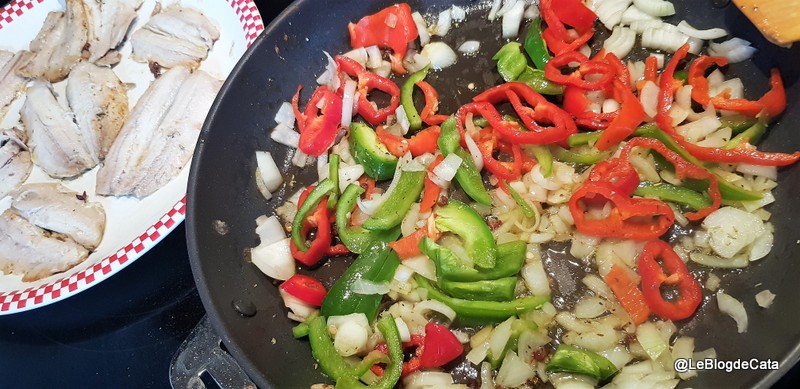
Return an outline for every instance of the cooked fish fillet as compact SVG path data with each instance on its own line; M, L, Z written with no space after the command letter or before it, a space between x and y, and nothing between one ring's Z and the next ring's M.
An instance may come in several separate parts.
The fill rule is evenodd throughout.
M66 12L50 12L46 18L43 26L35 38L30 44L30 50L33 54L28 62L19 68L17 74L29 78L44 78L52 82L62 81L68 74L71 68L82 59L87 44L90 22L87 17L87 13L82 0L66 0Z
M133 195L137 197L144 197L154 192L178 175L191 157L203 122L223 82L199 70L191 74L187 68L178 67L170 70L154 81L134 108L97 174L97 193L107 195Z
M117 63L121 57L113 49L117 48L123 41L131 24L136 17L138 8L142 5L143 0L129 0L125 1L111 0L83 0L90 22L88 40L88 50L89 54L88 61L108 65Z
M27 97L21 111L21 118L29 135L30 141L28 145L32 150L33 161L52 177L61 178L72 177L92 168L98 164L97 152L87 145L81 135L80 130L73 120L73 115L58 103L48 82L37 80L32 83L27 92Z
M81 62L73 68L67 80L66 93L67 99L73 112L84 143L88 146L93 158L103 160L129 113L128 104L127 89L111 68L102 67L86 62Z
M29 151L25 143L27 140L26 134L22 131L17 129L0 130L0 198L4 197L9 193L14 190L26 180L30 173L33 165Z
M67 236L90 251L96 249L102 239L106 221L106 216L101 204L97 202L88 202L82 199L82 195L72 191L58 183L38 183L24 185L11 194L13 198L11 207L33 224L44 229L62 234Z
M219 30L204 14L194 9L173 4L161 12L156 14L141 28L132 34L131 39L133 50L132 57L135 61L157 63L162 67L169 68L182 65L194 68L198 67L201 61L206 58L208 52L219 37Z
M89 253L87 249L65 236L55 233L51 233L32 224L13 210L9 209L0 215L0 271L9 274L23 274L22 280L26 282L34 281L67 270L86 259Z
M23 90L27 80L15 73L18 67L29 59L30 53L26 51L20 51L16 53L0 50L0 122L5 116L9 106Z

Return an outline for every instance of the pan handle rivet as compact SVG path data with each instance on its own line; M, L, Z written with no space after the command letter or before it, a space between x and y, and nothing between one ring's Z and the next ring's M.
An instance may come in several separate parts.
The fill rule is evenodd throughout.
M256 315L257 311L256 307L251 301L247 300L238 299L233 301L232 305L235 310L242 315L246 317L251 317Z

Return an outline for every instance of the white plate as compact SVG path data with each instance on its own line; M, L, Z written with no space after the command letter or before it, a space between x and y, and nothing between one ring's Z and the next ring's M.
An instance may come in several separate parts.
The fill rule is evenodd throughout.
M108 278L147 252L185 219L185 197L189 165L188 163L179 176L153 194L143 199L94 196L96 168L75 179L60 181L67 187L77 192L86 191L91 201L98 201L103 204L107 217L106 230L100 246L85 261L68 271L34 282L22 282L20 275L0 275L0 315L25 311L55 302L76 294ZM220 79L226 78L241 56L264 28L258 9L252 0L181 0L180 4L201 10L219 27L221 35L200 68ZM63 9L62 0L14 0L0 11L0 49L13 50L27 49L29 43L37 34L48 12ZM131 108L153 79L147 65L133 62L129 59L130 45L127 41L122 50L124 60L113 69L123 82L136 84L128 93ZM25 98L18 98L0 124L2 128L18 125L19 117L18 112ZM146 23L157 0L145 0L131 31ZM27 183L56 181L34 166ZM0 199L0 212L9 207L10 197ZM161 5L166 6L177 1L163 0ZM56 90L63 90L64 81L56 85Z

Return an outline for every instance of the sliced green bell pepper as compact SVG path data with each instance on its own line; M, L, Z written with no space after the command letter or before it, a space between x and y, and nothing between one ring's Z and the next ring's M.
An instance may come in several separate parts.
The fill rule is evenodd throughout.
M352 211L358 198L364 193L365 189L356 184L350 184L341 195L336 211L336 226L338 235L343 244L352 252L358 254L365 252L374 242L391 242L397 239L401 234L400 228L398 227L383 231L374 230L376 231L367 230L359 226L353 227L349 225L349 215Z
M574 346L562 343L558 347L555 353L547 365L546 370L549 372L558 372L578 374L582 374L596 379L602 383L612 377L618 370L616 366L606 358L596 353Z
M534 219L536 215L533 209L530 205L512 186L505 182L505 186L511 196L520 208L525 216L530 219Z
M731 128L733 134L737 134L751 127L756 124L758 120L754 118L745 116L740 114L735 115L727 116L720 118L721 126L722 128L726 127Z
M392 178L397 166L398 158L391 154L383 144L378 141L375 131L366 124L354 122L350 126L350 132L349 141L352 155L356 162L364 166L365 173L369 176L377 180L386 180Z
M334 188L331 192L329 196L328 204L328 208L332 210L336 208L336 204L337 204L340 193L339 166L340 166L340 156L337 154L331 154L329 157L329 177L334 184Z
M451 281L444 279L438 280L437 284L442 291L455 298L470 300L501 301L510 301L514 299L517 277L507 277L491 280L471 281L467 282Z
M452 116L442 123L438 143L440 150L445 157L451 154L455 154L462 158L462 162L456 172L455 179L467 195L478 203L486 205L491 205L492 201L491 197L485 187L480 173L470 155L460 145L460 135L457 129L455 118Z
M590 132L585 132L577 133L570 135L567 141L568 146L575 147L588 144L593 145L597 143L602 134L602 131L594 131Z
M310 247L302 233L302 226L305 219L317 206L322 199L336 188L333 181L328 178L326 178L315 187L309 194L303 203L299 208L293 219L292 225L297 227L296 228L292 228L291 235L292 240L299 250L305 252Z
M603 160L608 157L608 153L601 152L594 148L590 152L580 153L557 146L551 146L551 151L555 159L561 162L569 163L573 163L585 165L593 165Z
M450 199L448 204L435 210L435 224L438 230L446 232L451 232L459 236L464 242L466 253L479 269L493 269L497 262L497 245L490 229L481 216L472 208L466 204L456 200Z
M722 148L731 149L735 148L740 145L746 141L752 144L756 144L766 131L767 125L764 121L759 121L752 125L752 126L741 132L727 142Z
M544 70L545 66L551 57L546 44L542 36L541 22L541 18L537 17L532 20L529 25L524 42L524 49L533 62L537 69Z
M364 313L370 322L375 319L383 295L374 294L368 295L353 293L352 289L355 282L360 279L376 283L386 282L391 280L400 262L395 252L384 242L374 242L363 254L359 255L330 289L322 303L321 312L322 316L337 316L355 313Z
M674 185L664 182L657 183L642 181L633 193L638 196L659 199L663 201L670 202L690 207L695 210L699 210L712 205L711 199L696 191L683 187Z
M553 164L553 156L548 146L540 145L532 145L528 147L532 150L532 151L540 167L541 172L544 177L548 177L552 174Z
M395 321L391 315L387 315L380 319L377 325L386 342L390 359L385 368L382 376L374 383L370 385L365 385L358 380L359 375L350 375L336 379L336 388L345 389L349 389L353 388L360 389L370 388L375 389L391 389L395 387L401 377L403 369L403 360L404 356L400 334Z
M491 270L479 271L473 267L469 267L449 249L436 243L431 239L424 237L421 241L419 246L422 252L434 262L437 270L437 278L453 281L470 281L491 280L506 277L516 276L524 264L527 247L524 241L513 241L504 243L497 246L498 256L497 264Z
M493 301L477 301L455 298L448 296L440 290L432 285L427 279L418 275L413 276L419 287L427 290L429 299L440 301L455 311L457 315L456 320L463 324L471 325L478 324L496 323L532 310L540 307L545 303L549 301L549 296L529 296L518 298L512 301L499 302Z
M510 42L505 45L491 58L497 62L497 68L500 75L506 82L513 81L517 81L527 84L539 93L549 95L556 95L563 94L564 87L549 80L544 76L544 71L539 69L534 69L527 65L527 59L520 49L522 44L516 42Z
M413 204L418 200L424 186L426 173L423 169L419 171L401 171L396 186L390 195L367 220L363 223L362 228L370 230L377 230L384 231L399 226Z
M400 101L403 108L409 121L409 129L415 131L421 129L422 125L422 121L414 104L413 95L414 88L417 83L425 79L430 68L430 64L422 69L412 74L404 83L401 88L400 95Z

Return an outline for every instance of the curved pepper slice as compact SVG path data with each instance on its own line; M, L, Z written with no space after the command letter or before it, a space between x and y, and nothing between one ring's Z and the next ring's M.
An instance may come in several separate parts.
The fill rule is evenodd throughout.
M482 156L486 170L495 175L498 179L505 180L516 180L522 175L522 161L523 159L521 149L519 144L510 144L509 147L514 160L511 162L503 162L496 159L493 154L495 150L499 148L500 141L493 130L490 126L480 131L476 144Z
M318 156L326 151L333 145L340 127L342 110L342 98L338 95L324 86L317 87L302 113L299 108L299 98L302 87L300 85L292 99L292 105L300 134L298 146L304 153L313 156ZM322 108L317 107L321 102Z
M450 116L436 113L439 107L439 100L438 93L435 88L425 81L420 81L415 84L423 91L425 101L425 105L420 115L422 121L429 125L438 125L445 121Z
M376 45L380 47L389 48L394 51L391 57L392 69L397 74L405 74L406 70L402 65L409 43L418 37L418 31L411 14L411 7L406 3L401 3L386 8L372 15L366 16L359 20L356 24L350 23L348 27L351 45L354 48L364 47Z
M435 153L437 146L437 142L440 132L440 127L435 125L419 132L408 139L401 136L395 135L385 131L384 126L377 126L376 131L377 139L386 146L387 150L396 157L401 157L410 151L413 157L428 153Z
M681 320L691 316L702 301L702 291L699 283L688 270L685 264L668 243L660 240L654 240L647 243L638 259L638 271L641 276L642 289L644 298L653 313L664 319L673 320ZM677 290L677 297L672 300L665 299L660 289L665 285L674 286ZM663 266L659 265L659 258Z
M617 144L632 134L646 117L645 112L638 98L633 95L629 86L626 86L619 81L615 79L614 86L615 93L620 95L621 107L617 112L617 116L612 120L595 145L599 150L604 151Z
M350 226L349 215L352 211L360 195L366 190L357 184L350 184L341 195L336 210L336 225L339 238L347 248L354 253L359 254L365 252L374 242L391 242L395 240L400 236L401 232L399 228L395 228L384 231L375 231L367 230L359 226Z
M440 135L437 143L443 155L446 157L450 154L456 154L462 159L462 163L458 168L455 175L455 179L468 196L480 204L490 205L492 200L483 183L480 171L477 168L470 154L463 149L460 144L461 137L459 135L455 118L450 118L442 123Z
M400 104L400 88L392 81L373 72L367 70L360 64L351 58L341 55L337 55L335 60L340 70L350 76L358 78L357 90L359 95L358 102L358 114L373 126L385 122L389 115L393 115ZM375 89L380 90L390 96L390 102L385 108L376 108L368 99L368 92ZM342 89L345 83L342 83Z
M335 189L332 181L328 177L310 191L304 201L299 205L298 210L292 222L292 226L302 226L307 216L315 209L320 202L325 201L327 213L327 202L325 196ZM291 234L291 241L296 246L299 251L306 252L309 248L302 228L293 228ZM329 236L325 250L330 246L330 238ZM317 220L318 223L324 223L323 221ZM330 228L328 228L328 233L330 233ZM319 235L315 241L319 240Z
M490 229L483 219L476 211L466 204L456 200L450 199L448 204L435 210L435 224L438 231L451 232L463 239L466 252L478 268L485 269L491 269L497 265L497 245Z
M417 171L401 170L396 186L389 196L378 208L362 225L363 229L385 231L393 228L399 226L411 207L418 199L423 189L426 172L421 170Z
M392 178L397 167L398 158L391 154L388 150L386 146L378 141L377 134L367 124L355 122L350 125L350 135L348 139L354 160L363 166L367 176L380 180L386 180Z
M591 61L584 55L576 51L570 51L557 55L548 62L544 69L546 78L554 82L564 85L572 85L587 90L600 90L610 85L616 75L615 68L605 62L597 61ZM576 62L580 65L569 74L562 74L561 67L569 66L572 62ZM597 80L587 81L584 76L596 74L601 76Z
M420 250L434 262L437 270L437 278L455 281L463 281L467 282L485 280L490 280L513 276L519 273L525 261L526 244L522 241L512 241L498 245L498 261L495 267L486 271L481 271L465 265L460 258L447 248L435 243L433 239L424 236L419 243Z
M395 387L402 376L403 370L403 347L401 341L400 334L395 321L391 315L387 315L380 320L377 325L386 342L390 360L384 370L384 373L378 381L369 386L362 384L359 380L359 376L349 375L336 380L336 388L349 389L353 388L364 389L370 388L375 389L391 389Z

